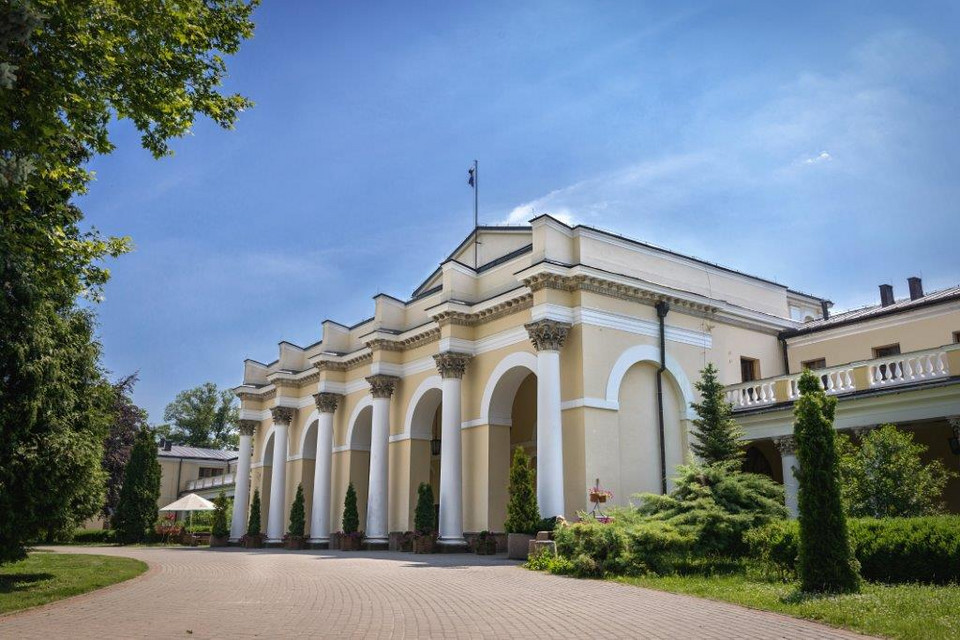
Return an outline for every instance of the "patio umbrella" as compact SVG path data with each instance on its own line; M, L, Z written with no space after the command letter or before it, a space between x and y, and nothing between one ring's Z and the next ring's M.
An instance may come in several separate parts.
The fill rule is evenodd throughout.
M177 511L186 511L190 513L190 525L192 528L192 515L193 511L210 511L216 508L214 503L194 493L190 493L183 497L164 507L158 510L162 512L167 511L179 512Z

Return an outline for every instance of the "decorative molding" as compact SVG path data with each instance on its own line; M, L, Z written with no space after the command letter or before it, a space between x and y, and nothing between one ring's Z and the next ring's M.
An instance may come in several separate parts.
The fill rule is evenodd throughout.
M532 322L525 325L532 343L537 351L559 351L562 347L571 325L567 323L558 322L553 320L539 320L541 321Z
M445 352L433 355L438 371L442 378L451 378L462 379L468 364L473 356L469 354L456 352Z
M382 351L401 352L405 350L403 343L383 338L376 338L367 342L366 345L372 352Z
M288 407L278 406L271 409L271 414L274 424L277 424L289 426L293 419L296 409Z
M565 411L582 407L618 411L620 403L602 398L584 397L576 399L561 402L561 411Z
M317 409L320 413L335 413L339 403L343 395L329 392L321 392L313 395L313 396Z
M781 455L795 455L796 447L795 437L792 435L784 435L773 439L773 443L779 451Z
M378 374L367 377L366 380L370 386L371 394L374 398L385 398L389 399L392 395L394 391L399 378L394 376Z
M240 419L238 425L238 429L241 436L250 436L254 435L256 428L260 422L256 420Z

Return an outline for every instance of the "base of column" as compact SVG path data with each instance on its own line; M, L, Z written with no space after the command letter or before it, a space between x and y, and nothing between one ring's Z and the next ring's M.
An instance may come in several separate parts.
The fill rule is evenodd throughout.
M308 548L316 550L317 549L329 549L330 544L329 538L312 538L307 540Z
M362 543L362 549L369 551L373 551L388 550L389 548L388 538L365 538Z
M268 548L273 548L282 547L284 544L284 540L281 538L269 538L264 541L264 546Z
M471 550L468 542L464 538L460 537L461 538L441 538L437 540L438 550L441 553L469 553Z

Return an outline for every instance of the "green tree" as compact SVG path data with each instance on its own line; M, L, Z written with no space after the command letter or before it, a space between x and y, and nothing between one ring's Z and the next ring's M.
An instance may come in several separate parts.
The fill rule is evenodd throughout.
M158 501L160 492L161 470L157 457L157 449L152 432L148 429L143 429L137 434L125 472L114 522L118 540L122 543L136 543L144 540L147 530L154 525L158 517Z
M794 430L799 469L796 473L799 481L799 493L798 497L800 537L798 571L802 590L808 592L855 592L859 590L860 582L857 563L848 540L847 526L840 489L839 466L833 424L837 398L827 396L821 387L820 378L806 369L799 379L800 396L794 408L795 423Z
M106 495L102 511L103 517L110 519L117 509L124 473L136 435L140 430L148 428L147 412L132 401L132 392L138 378L136 373L116 381L112 387L113 394L112 419L103 448L102 467L106 475Z
M436 521L436 514L434 502L434 496L431 485L428 483L421 482L418 487L418 497L414 517L414 523L415 531L420 534L432 534L437 530Z
M535 474L525 450L521 447L516 447L511 464L508 489L509 497L507 508L507 518L504 526L507 533L519 533L535 535L539 528L541 520L536 493Z
M351 481L346 492L344 504L344 510L342 518L342 527L343 533L348 534L357 533L359 529L359 516L357 504L357 494Z
M176 441L189 446L205 448L222 448L235 447L238 442L237 426L239 419L239 410L233 392L229 390L218 390L214 383L208 382L197 387L178 393L174 401L167 405L164 412L164 418L169 424L162 427L167 436Z
M848 436L838 433L837 438L842 493L848 515L855 517L910 517L935 515L944 511L943 493L949 479L956 475L948 470L939 459L924 463L922 456L927 450L926 446L915 441L912 433L899 430L895 425L887 424L872 430L864 436L859 446L854 446Z
M251 503L246 535L251 536L256 536L261 534L261 502L259 489L255 489Z
M112 151L108 128L113 118L128 118L141 133L143 145L157 157L169 154L168 140L188 133L199 113L228 128L249 101L239 96L222 96L218 91L226 70L223 55L235 53L241 42L252 34L252 4L235 0L185 0L181 2L98 0L14 0L0 3L0 123L0 191L0 391L0 512L17 516L0 519L0 563L24 556L23 542L102 505L103 474L91 461L95 449L99 458L106 433L101 422L99 348L93 337L91 312L78 306L78 297L97 302L109 274L102 261L130 250L126 238L107 238L85 228L75 196L83 194L92 175L88 162L96 155Z
M302 484L298 482L298 485L294 501L293 501L289 518L288 535L295 536L303 537L305 530L305 517L304 498Z
M212 522L211 535L215 537L226 537L230 534L227 516L229 500L222 488L218 495L214 500L215 507Z
M718 372L711 362L700 372L701 378L694 385L701 395L701 402L691 404L698 417L694 420L692 433L694 440L691 444L691 448L704 463L714 463L728 461L739 461L743 455L743 446L747 443L742 440L744 432L732 417L732 406L725 399L725 391L717 376Z

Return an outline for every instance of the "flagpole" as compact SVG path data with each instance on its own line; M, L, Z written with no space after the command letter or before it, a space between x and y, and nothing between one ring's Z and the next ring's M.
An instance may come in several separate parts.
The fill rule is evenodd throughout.
M478 191L479 187L478 164L477 160L475 158L474 165L474 188L475 200L474 213L475 229L474 233L475 237L475 269L479 268L478 257L479 231L478 214Z

